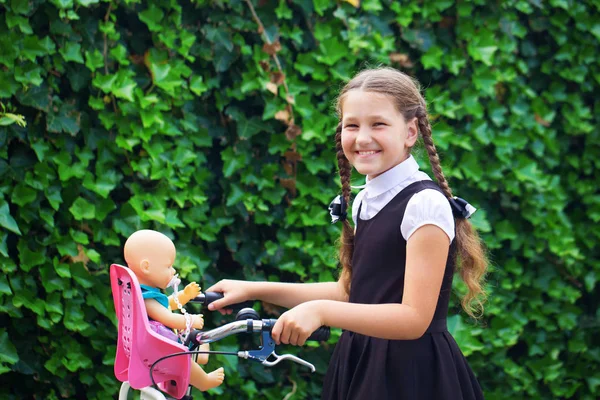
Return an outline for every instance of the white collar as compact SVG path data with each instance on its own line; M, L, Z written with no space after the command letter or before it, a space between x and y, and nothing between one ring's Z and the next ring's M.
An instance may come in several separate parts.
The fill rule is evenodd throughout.
M380 195L400 184L419 170L419 166L413 156L409 154L409 157L404 161L373 179L366 178L366 182L365 185L359 186L352 186L355 188L366 188L365 192L366 198L372 198Z

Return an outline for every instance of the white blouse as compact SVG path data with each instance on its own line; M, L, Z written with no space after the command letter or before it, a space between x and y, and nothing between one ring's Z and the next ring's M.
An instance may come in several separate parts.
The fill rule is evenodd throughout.
M414 182L431 179L428 175L421 171L412 154L408 159L391 169L371 180L367 178L366 184L355 188L364 188L358 194L354 200L352 208L352 217L356 227L359 207L362 202L360 219L367 220L372 218L402 190ZM403 238L408 241L411 235L420 227L431 224L440 227L447 235L451 242L454 238L454 219L451 207L447 198L440 192L433 189L424 189L411 197L407 205L400 227Z

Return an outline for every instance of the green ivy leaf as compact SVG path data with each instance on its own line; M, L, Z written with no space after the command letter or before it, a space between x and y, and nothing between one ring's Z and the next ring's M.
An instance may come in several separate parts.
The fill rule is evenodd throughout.
M72 301L67 303L63 321L66 328L70 331L77 332L81 332L86 330L90 327L89 323L84 320L85 316L81 306L78 302ZM73 357L78 357L73 354L77 353L81 352L81 349L72 349L71 347L71 352L73 355ZM71 362L67 360L67 363Z
M100 2L100 0L76 0L78 4L79 4L85 7L89 7L91 5L95 4L99 4Z
M84 267L83 263L79 262L71 265L70 269L71 271L71 277L80 285L85 289L89 289L93 287L95 283L95 281L93 277L88 270Z
M31 250L25 239L21 238L18 243L18 249L19 255L20 267L23 271L28 272L34 267L44 264L46 261L45 259L46 249L38 249L34 251Z
M16 66L14 69L15 72L14 77L15 80L25 85L31 85L38 86L42 84L43 80L42 75L45 71L39 66L31 63L27 63L20 66Z
M57 133L64 132L68 133L73 136L80 132L79 120L81 115L72 104L62 104L58 113L49 113L47 117L47 127L48 131Z
M154 83L159 87L171 94L174 94L174 89L175 89L183 85L183 81L174 69L168 64L160 64L152 63L150 67L152 74Z
M82 198L83 197L78 197L74 202L69 209L70 212L76 220L95 219L95 205Z
M9 257L7 244L8 232L0 232L0 254L7 258Z
M1 276L0 279L0 294L8 295L12 295L13 293L10 287L8 280L6 276Z
M150 31L155 32L159 32L162 28L161 24L164 19L164 12L153 4L149 4L151 5L145 10L139 13L138 15L141 21L145 23L148 27Z
M482 61L485 65L490 66L492 65L495 52L498 50L497 42L492 32L484 30L478 33L478 35L474 36L467 46L467 51L472 58L477 61Z
M55 292L50 294L46 300L46 311L50 313L54 313L56 314L63 315L63 305L61 300L61 296L59 292Z
M17 233L15 234L22 235L18 225L10 213L9 206L7 203L2 201L0 207L0 225L5 228L12 232Z
M11 365L16 364L19 360L19 356L16 348L11 341L5 328L0 328L0 361L5 362Z
M73 0L51 0L51 2L61 9L65 9L72 8L73 6Z
M78 63L84 64L84 61L81 50L81 44L74 42L66 42L63 46L59 48L59 52L63 57L65 61L70 61Z
M12 202L20 206L23 206L32 202L36 199L37 195L37 191L36 191L29 187L23 184L20 184L15 187L11 198Z
M320 42L320 48L322 55L317 57L317 59L327 65L332 66L345 56L347 55L346 47L336 36L332 36Z
M85 178L83 182L83 186L88 189L93 191L101 196L106 199L111 191L114 189L119 181L119 177L116 171L112 169L106 171L106 173L97 175L97 179L94 183L93 179L93 175L88 173Z
M22 55L26 58L33 62L36 62L36 58L43 56L49 53L53 53L55 49L55 45L48 36L43 41L38 39L36 36L26 36L23 41Z
M113 92L116 97L119 98L125 99L131 102L135 101L133 96L133 92L136 87L137 89L137 84L133 83L129 83L129 84L116 88L113 89Z
M434 68L432 69L440 70L442 65L442 60L444 53L441 48L436 46L432 46L421 58L421 62L422 62L425 69L429 69Z
M190 81L190 90L198 96L205 92L209 88L204 84L203 80L203 77L199 75L195 75Z
M229 177L233 175L233 173L237 171L245 165L245 163L242 157L235 155L232 148L228 147L221 153L221 157L224 163L223 172L225 177Z

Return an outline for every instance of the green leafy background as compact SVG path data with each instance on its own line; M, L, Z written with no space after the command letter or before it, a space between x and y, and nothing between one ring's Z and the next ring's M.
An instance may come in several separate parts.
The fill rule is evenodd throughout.
M600 397L599 284L600 194L599 64L600 4L593 0L419 1L368 0L356 7L347 2L313 1L198 1L0 0L0 268L0 398L106 398L116 396L119 385L113 375L116 329L108 276L108 265L121 262L124 239L136 229L153 228L172 236L179 250L176 265L183 277L207 287L222 277L310 282L335 279L338 272L334 253L340 226L330 225L326 205L339 192L333 137L336 121L332 105L338 90L355 72L367 66L392 65L418 78L425 88L433 120L434 137L453 190L481 209L474 219L490 251L489 300L484 318L476 325L453 303L449 325L489 398L565 398L594 399ZM272 369L226 357L213 357L210 367L226 366L226 384L197 398L317 399L326 365L339 332L335 332L329 344L287 349L317 364L316 375L290 363ZM212 347L225 350L248 346L247 339L231 338ZM220 315L206 315L208 328L229 321ZM415 153L423 169L429 169L422 150ZM261 304L263 315L276 315L277 310Z

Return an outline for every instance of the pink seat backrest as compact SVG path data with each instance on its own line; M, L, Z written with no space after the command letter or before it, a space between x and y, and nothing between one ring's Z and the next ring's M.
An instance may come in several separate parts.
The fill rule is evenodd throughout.
M152 364L159 358L175 353L187 351L186 347L157 334L151 330L140 286L136 276L129 268L113 263L110 268L111 285L115 309L118 321L118 339L114 369L116 378L121 382L128 381L132 388L139 389L152 385L149 372ZM153 370L153 376L156 383L160 383L160 388L176 398L180 398L184 396L189 384L191 361L190 356L176 356L159 362Z

